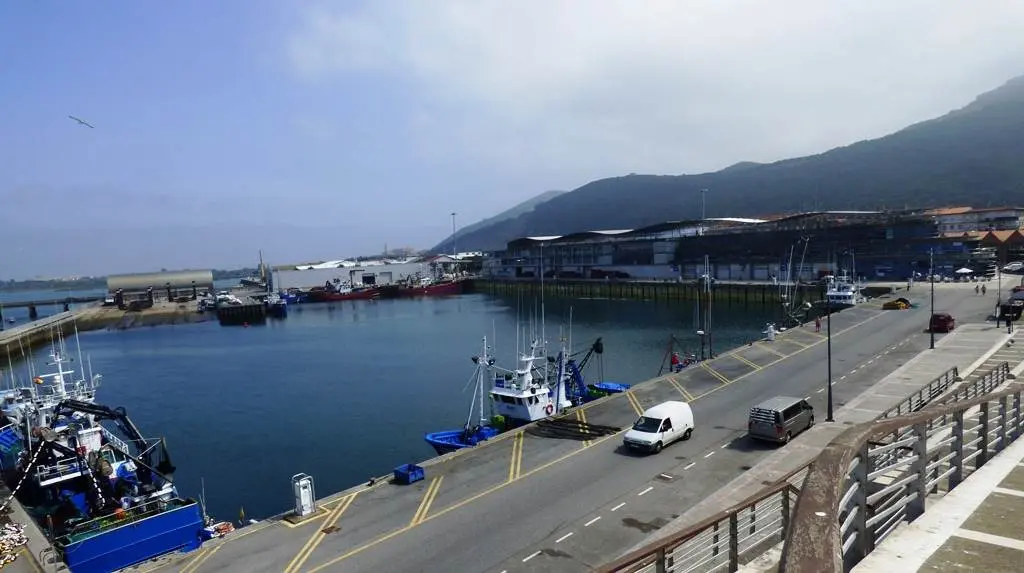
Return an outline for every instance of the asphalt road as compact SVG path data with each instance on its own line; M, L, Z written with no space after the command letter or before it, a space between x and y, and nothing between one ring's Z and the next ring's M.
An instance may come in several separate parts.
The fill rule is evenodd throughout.
M615 556L755 464L774 447L752 443L744 437L748 407L772 395L809 396L820 422L825 418L826 345L824 324L820 335L807 327L785 334L773 343L757 343L712 362L710 369L688 369L674 378L640 387L631 396L597 403L566 423L553 424L506 437L428 469L427 479L412 486L379 486L332 502L315 524L291 528L278 525L255 529L223 544L206 546L181 571L413 571L444 572L585 571ZM832 356L835 403L838 407L927 347L927 286L911 293L926 304L908 311L880 311L877 305L843 311L832 318ZM675 443L656 456L635 455L621 449L621 433L600 434L603 427L621 428L631 423L639 410L669 398L692 401L697 426L690 441ZM950 311L960 321L980 322L991 310L995 297L978 297L962 285L938 285L936 310Z

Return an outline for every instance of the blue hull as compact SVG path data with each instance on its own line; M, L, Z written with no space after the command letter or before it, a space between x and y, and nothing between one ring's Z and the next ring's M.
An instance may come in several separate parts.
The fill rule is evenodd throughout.
M434 448L438 455L443 455L461 449L474 446L478 443L494 437L500 432L497 429L490 426L482 426L474 432L468 432L464 429L448 430L430 433L425 436L425 440Z
M282 303L280 304L267 304L267 312L268 316L275 318L287 318L287 303Z
M105 573L137 564L167 553L180 550L188 552L199 548L202 543L200 533L204 526L201 510L198 503L188 500L182 506L136 520L128 520L124 525L92 532L79 533L59 538L55 545L72 573Z

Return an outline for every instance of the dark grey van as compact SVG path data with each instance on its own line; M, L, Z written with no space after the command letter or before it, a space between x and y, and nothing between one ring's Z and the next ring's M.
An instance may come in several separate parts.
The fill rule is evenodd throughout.
M787 444L792 437L809 428L814 424L814 414L813 407L804 399L800 398L779 396L767 400L751 409L748 425L748 435L752 438Z

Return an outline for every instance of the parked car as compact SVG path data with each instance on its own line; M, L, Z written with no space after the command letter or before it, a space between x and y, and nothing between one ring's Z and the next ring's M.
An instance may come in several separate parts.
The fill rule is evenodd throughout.
M931 317L929 326L929 330L933 332L948 333L955 329L955 320L949 313L934 313Z
M677 401L667 401L647 409L624 436L623 441L625 446L632 449L644 450L653 453L659 453L663 447L677 440L686 440L690 438L694 425L693 411L688 403Z
M813 408L805 399L785 396L776 396L750 409L748 424L748 436L755 439L783 443L787 443L796 435L810 428L814 423L814 413Z

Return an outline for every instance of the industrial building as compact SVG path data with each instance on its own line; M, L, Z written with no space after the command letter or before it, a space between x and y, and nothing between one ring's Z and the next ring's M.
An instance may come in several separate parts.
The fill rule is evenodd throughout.
M368 261L352 264L346 261L336 266L304 265L302 269L295 267L275 270L273 274L274 284L277 290L304 289L325 285L328 281L333 284L370 285L384 285L421 277L433 276L434 270L428 262L402 262L396 263L376 261Z
M212 291L214 282L212 270L188 270L181 271L111 275L107 277L107 292L113 295L120 294L122 300L126 302L141 300L152 298L170 300L191 299L205 291Z
M579 232L562 236L525 237L508 242L507 249L484 262L483 274L489 278L525 279L538 277L543 270L545 278L675 280L696 278L704 273L704 261L707 256L711 275L720 280L769 280L774 277L812 280L838 269L868 280L906 278L915 273L926 274L933 263L936 274L951 274L955 269L968 266L978 274L987 274L1024 250L1024 237L1019 230L990 230L965 227L1013 225L1014 208L980 210L968 218L966 210L950 213L934 210L891 212L863 211L822 211L759 219L725 218L667 222L638 229ZM956 232L941 231L955 226Z

